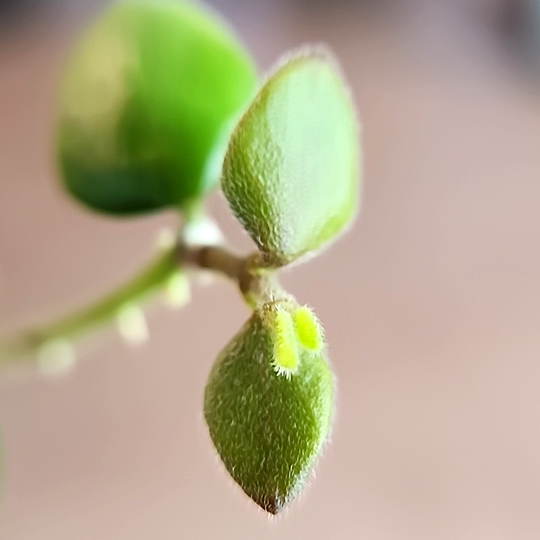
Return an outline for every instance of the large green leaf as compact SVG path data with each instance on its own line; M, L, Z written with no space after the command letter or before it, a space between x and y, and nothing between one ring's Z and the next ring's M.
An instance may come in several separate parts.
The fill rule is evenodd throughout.
M279 266L292 261L332 240L350 223L357 205L358 183L358 134L353 108L339 71L326 53L316 50L295 55L281 66L267 81L234 130L225 158L222 176L222 188L234 213L272 265Z
M267 304L262 311L255 312L240 332L233 339L217 359L211 371L205 391L204 412L212 440L227 470L248 496L264 509L273 514L278 513L297 495L312 469L330 429L333 394L332 376L323 350L313 350L311 340L305 340L307 329L318 323L313 319L306 323L304 309L277 304Z
M229 130L253 93L256 81L254 67L248 55L232 33L216 16L205 9L183 1L165 0L115 2L92 26L83 37L70 58L61 89L58 146L62 175L68 190L85 204L99 211L121 214L149 211L165 207L187 207L217 182Z

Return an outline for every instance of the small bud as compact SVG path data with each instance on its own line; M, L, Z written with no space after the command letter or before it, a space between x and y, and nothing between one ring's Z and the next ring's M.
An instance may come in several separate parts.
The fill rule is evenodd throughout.
M38 365L42 374L47 375L61 375L72 369L76 362L76 355L75 350L71 343L64 339L55 339L45 343L40 349L38 353Z
M306 305L298 308L293 314L293 318L297 337L301 346L307 350L317 352L321 350L324 346L324 336L322 327L314 314Z
M118 328L120 333L127 343L134 346L139 345L148 340L149 336L149 332L144 313L141 308L134 304L127 304L120 309L117 318Z
M265 317L264 321L272 336L274 357L273 364L276 372L281 375L289 376L297 371L299 363L299 355L297 338L291 315L288 310L280 306L272 305Z
M221 231L216 223L211 219L206 216L202 216L194 219L186 224L182 232L183 240L187 245L219 245L223 243L224 239Z
M189 302L191 297L190 284L188 279L184 272L179 271L174 273L168 280L165 286L165 300L168 306L174 309L181 308Z
M287 377L276 373L276 351L282 347L275 341L285 337L288 344L293 321L282 315L292 306L284 306L275 311L276 306L266 306L259 312L255 312L245 325L219 356L212 369L205 389L204 412L212 441L228 472L250 498L270 514L277 514L295 498L304 485L314 466L329 432L332 414L333 386L332 374L324 354L297 349L296 371ZM287 351L279 361L290 361L292 357Z

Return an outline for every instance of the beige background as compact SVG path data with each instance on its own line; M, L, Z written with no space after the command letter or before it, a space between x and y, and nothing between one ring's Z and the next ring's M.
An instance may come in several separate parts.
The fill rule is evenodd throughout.
M7 540L163 540L183 538L251 539L488 540L538 540L540 529L540 88L480 18L491 6L457 12L462 2L408 2L378 10L338 6L332 11L282 2L236 2L221 5L266 70L281 52L304 41L327 41L341 58L363 119L366 163L362 214L349 234L323 256L288 272L285 282L301 301L312 304L325 324L339 386L333 442L319 465L316 481L286 515L270 521L229 480L215 457L202 419L201 396L211 362L248 315L235 291L219 281L213 288L195 287L192 305L179 313L156 308L150 319L152 340L141 349L130 349L111 332L106 343L87 352L71 375L60 379L13 375L0 379L0 423L3 433L6 469L0 517L0 538ZM69 44L83 18L64 15L38 20L4 33L0 40L0 320L5 330L63 312L113 286L150 257L156 232L164 225L175 225L174 215L164 215L123 222L88 214L62 194L55 181L51 135L57 79ZM216 196L210 204L239 249L250 245L228 214L223 200Z

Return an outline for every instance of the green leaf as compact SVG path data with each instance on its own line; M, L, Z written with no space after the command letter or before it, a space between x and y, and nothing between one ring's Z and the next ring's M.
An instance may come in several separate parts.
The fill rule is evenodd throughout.
M299 492L313 468L329 432L332 414L333 386L332 376L324 351L312 352L303 349L290 331L293 323L283 325L283 312L293 313L296 307L284 302L267 304L253 315L220 355L212 368L205 391L204 412L212 440L227 470L248 496L269 513L275 514L282 510ZM281 369L275 356L276 342L289 340L288 347L297 351L298 364L292 372L287 372L288 365ZM288 363L289 353L285 357Z
M65 187L78 199L95 210L116 214L130 214L170 207L188 208L217 182L228 136L235 120L252 96L256 82L254 67L250 58L228 27L211 12L182 0L119 1L101 15L79 42L68 63L61 89L58 135L58 153Z
M262 88L234 130L225 158L222 176L222 188L233 212L272 266L283 265L319 248L334 238L351 222L357 205L358 187L358 132L353 108L340 74L331 58L320 50L297 54L280 66Z

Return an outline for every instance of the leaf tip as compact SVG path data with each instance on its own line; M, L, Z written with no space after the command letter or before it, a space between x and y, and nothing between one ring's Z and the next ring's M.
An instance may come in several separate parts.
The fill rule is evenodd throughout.
M284 509L285 505L282 500L277 497L270 497L260 501L255 501L261 508L273 516L277 515Z

